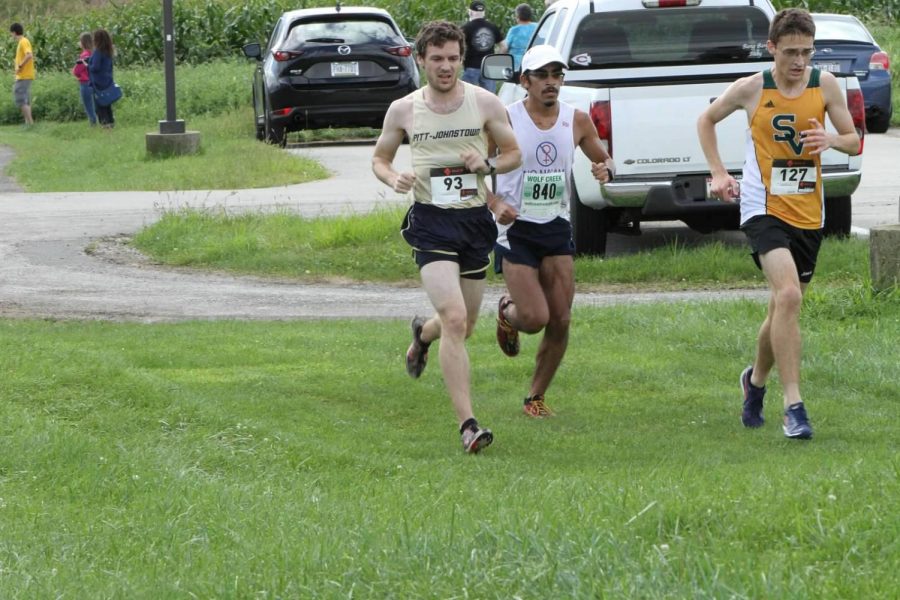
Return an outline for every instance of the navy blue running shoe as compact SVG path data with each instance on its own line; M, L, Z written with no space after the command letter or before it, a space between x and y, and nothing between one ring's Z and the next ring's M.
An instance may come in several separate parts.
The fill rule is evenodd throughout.
M784 413L783 431L785 436L792 439L811 439L813 432L803 403L799 402L790 406Z
M740 380L743 398L743 407L741 419L744 426L750 428L756 428L760 427L764 424L763 409L763 401L766 390L765 386L758 387L751 384L752 366L749 366L741 373Z

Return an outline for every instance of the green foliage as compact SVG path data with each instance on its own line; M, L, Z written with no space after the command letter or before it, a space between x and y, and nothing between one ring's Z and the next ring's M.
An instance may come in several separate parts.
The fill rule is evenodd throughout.
M157 119L146 121L132 121L135 115L122 100L123 111L116 111L117 126L112 130L88 127L86 117L79 122L63 123L39 122L29 129L13 126L0 130L3 143L14 147L15 158L7 170L28 192L143 190L237 189L286 185L327 177L327 172L312 160L291 155L275 147L255 141L250 110L224 112L211 116L199 116L188 121L189 129L201 132L200 153L163 159L146 155L145 133L158 131Z
M230 214L221 210L191 209L165 212L162 218L140 232L133 241L139 249L161 262L175 265L230 270L245 273L286 276L309 280L342 279L395 282L417 280L418 273L409 255L409 247L398 234L405 207L395 207L370 213L310 219L287 213L268 214L259 212ZM581 258L576 259L576 278L580 286L637 286L678 289L730 286L763 286L764 278L748 256L748 251L742 240L738 244L705 243L689 248L676 242L668 246L607 259ZM868 275L868 242L857 239L837 240L827 239L822 249L815 279L816 286L859 284ZM491 268L488 278L498 281Z
M69 70L78 56L78 40L80 33L102 27L109 31L115 44L118 66L145 65L163 60L162 12L160 0L139 0L122 6L117 5L80 12L62 17L47 17L25 23L26 35L33 43L38 68L42 70ZM266 40L277 19L284 11L317 6L334 6L333 2L321 0L249 0L242 2L231 0L179 0L173 3L175 31L175 54L177 63L200 63L215 59L242 56L241 47L246 43ZM405 35L413 37L423 23L435 19L445 19L462 23L466 18L466 3L456 0L433 0L427 3L416 0L402 0L398 3L387 0L375 0L361 4L386 8L397 21ZM518 1L504 0L491 6L489 17L505 29L514 23L512 12Z
M437 346L422 379L411 381L402 367L409 332L406 320L247 322L227 321L153 325L131 323L0 320L0 370L3 374L0 451L2 529L0 598L411 598L647 598L889 599L900 589L900 537L897 435L897 341L900 337L900 304L885 302L846 321L804 317L803 389L816 435L811 442L787 441L780 431L781 392L777 378L770 380L764 428L741 428L737 375L749 360L765 306L761 301L575 309L568 352L547 398L558 416L538 423L522 416L520 405L529 383L538 336L523 337L523 356L509 361L496 348L492 315L484 315L469 342L474 407L479 420L495 432L495 443L479 456L463 456L440 370Z
M806 8L812 12L828 12L850 14L855 15L863 20L879 20L887 22L897 22L900 18L900 0L772 0L775 7L779 9L798 7Z
M157 62L163 59L162 12L160 0L136 0L126 3L93 2L89 0L43 0L38 4L27 4L16 10L16 5L5 9L8 18L22 21L34 46L39 70L68 70L78 54L78 35L102 26L111 32L117 51L117 61L120 66L142 65ZM241 56L240 48L250 41L265 41L279 15L286 10L335 5L329 0L179 0L173 3L176 59L179 63L199 63L214 59ZM423 23L437 18L462 23L466 20L466 2L459 0L370 0L359 4L385 8L394 16L406 36L414 36ZM900 0L814 0L799 3L814 11L853 13L867 21L896 23L900 17ZM513 10L519 0L501 0L489 4L488 17L505 29L514 24ZM775 0L779 8L799 5L791 0ZM538 16L543 2L534 2Z
M176 68L176 107L179 118L191 118L203 115L218 114L239 108L248 110L247 122L252 124L252 116L249 112L252 70L245 61L232 59L205 63L198 65L183 65ZM114 107L116 118L131 122L144 122L152 124L165 117L165 89L164 72L160 63L148 66L114 70L114 78L123 89L125 96ZM36 121L65 121L85 119L78 90L78 81L68 72L41 72L33 85L33 111ZM13 103L11 93L0 94L0 124L21 123L21 115ZM0 74L0 87L7 90L12 87L13 75L5 71Z

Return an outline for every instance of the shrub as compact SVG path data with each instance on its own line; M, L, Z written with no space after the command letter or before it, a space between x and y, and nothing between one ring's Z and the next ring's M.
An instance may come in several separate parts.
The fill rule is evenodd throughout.
M176 68L176 106L178 118L188 118L206 114L219 114L235 108L246 108L250 106L252 67L242 60L220 60L196 66L183 65ZM134 122L141 121L153 124L166 117L164 72L160 63L151 66L128 69L115 69L115 80L123 89L125 95L115 106L116 118ZM33 86L33 112L36 120L68 121L85 119L75 78L70 73L60 72L41 73ZM21 123L21 115L13 103L11 94L0 94L0 124ZM0 76L0 86L8 90L12 85L12 74L4 72Z
M69 70L78 54L78 38L81 32L103 27L109 31L116 46L117 62L120 66L144 65L161 61L163 57L161 4L159 0L139 0L123 6L112 6L80 12L63 18L49 17L25 24L27 37L33 42L39 70ZM175 52L177 62L197 64L215 59L241 56L241 47L249 42L266 40L275 21L286 10L318 6L333 6L334 2L297 0L179 0L173 3L175 30ZM385 0L366 0L355 4L383 7L389 10L406 36L414 36L423 22L442 17L460 23L465 20L467 3L460 0L402 0L398 3ZM517 0L504 0L490 9L489 17L504 28L513 24L513 10Z

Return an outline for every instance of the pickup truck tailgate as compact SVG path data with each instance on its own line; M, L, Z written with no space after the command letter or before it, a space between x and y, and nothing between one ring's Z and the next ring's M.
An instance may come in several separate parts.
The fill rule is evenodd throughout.
M701 84L610 88L613 143L613 154L620 177L706 172L708 167L696 134L695 122L701 113L728 85L723 83ZM720 154L727 170L740 171L743 164L748 123L745 111L737 110L716 126ZM851 158L835 150L829 150L822 155L823 168L847 168ZM826 128L834 133L835 128L826 114Z
M651 175L658 176L662 173L706 172L708 167L697 137L695 124L698 117L728 85L724 83L682 84L674 85L613 88L609 90L611 103L613 157L617 165L617 175L621 177ZM717 126L718 139L733 139L741 142L720 143L723 161L729 170L740 170L744 159L744 142L747 126L747 118L742 110L731 115Z

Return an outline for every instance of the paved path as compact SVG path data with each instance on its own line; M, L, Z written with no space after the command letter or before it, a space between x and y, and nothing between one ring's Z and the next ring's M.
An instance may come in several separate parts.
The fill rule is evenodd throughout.
M371 146L290 150L320 161L334 174L330 179L298 185L264 189L227 191L64 193L25 194L8 179L0 178L0 316L17 316L154 321L174 321L190 319L278 319L360 317L392 318L430 311L429 304L421 289L379 285L314 285L155 266L120 242L124 238L157 219L163 210L182 207L221 207L231 211L286 208L306 216L339 214L350 211L366 211L380 204L401 204L406 201L375 180L369 165ZM576 305L602 305L656 301L711 300L740 297L762 300L766 292L738 290L655 294L577 294ZM882 180L878 182L877 201L866 223L897 222L896 187ZM867 142L867 150L883 142L900 144L900 137L872 136ZM499 290L494 288L486 293L485 312L492 312ZM409 164L408 147L402 147L397 164ZM0 172L10 153L0 149Z

